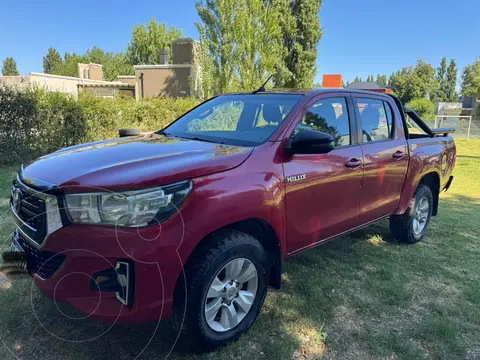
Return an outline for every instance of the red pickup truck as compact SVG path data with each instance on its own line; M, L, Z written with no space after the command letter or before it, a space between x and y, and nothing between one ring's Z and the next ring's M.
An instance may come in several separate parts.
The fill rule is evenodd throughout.
M415 243L425 235L432 217L438 212L439 193L450 186L456 158L455 144L447 129L429 129L411 109L405 109L396 97L371 92L337 89L308 90L262 91L249 94L233 94L217 96L201 104L164 129L156 133L70 147L42 157L21 168L12 186L11 209L18 227L12 241L12 251L25 252L27 269L42 292L54 300L69 303L84 313L112 322L148 322L170 317L174 325L195 348L206 349L218 346L236 338L250 327L258 316L269 286L280 288L282 261L292 255L389 217L392 236L399 241Z

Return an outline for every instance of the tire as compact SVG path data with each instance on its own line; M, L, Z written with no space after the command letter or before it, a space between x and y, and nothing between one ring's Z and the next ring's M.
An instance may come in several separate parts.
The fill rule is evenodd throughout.
M400 242L411 244L413 244L420 241L428 230L432 214L433 204L433 196L430 188L426 185L420 184L416 190L407 210L404 215L395 215L390 217L390 229L394 239ZM426 202L428 205L428 209L422 211L423 216L426 220L419 223L418 220L417 212ZM416 219L417 224L414 223Z
M140 128L122 128L124 129L119 129L119 135L120 137L135 136L140 135L141 131Z
M173 311L171 319L174 329L180 332L180 337L192 351L200 352L209 351L226 344L237 339L250 328L258 316L264 302L268 286L268 276L267 255L259 241L252 236L236 230L226 229L214 233L197 248L185 267L185 278L180 275L174 296ZM229 301L227 307L226 299L221 298L222 303L219 311L215 317L220 319L218 323L209 316L211 324L217 326L216 331L208 324L206 313L206 306L216 308L210 304L217 304L218 297L206 298L211 290L210 286L215 279L222 279L222 274L226 275L222 282L227 278L227 265L242 263L243 260L243 269L250 269L250 264L256 268L257 280L250 280L244 284L246 290L238 290L240 296ZM218 325L222 320L224 308L230 309L230 306L236 309L236 313L244 316L237 325L227 330ZM237 306L239 300L243 298L242 291L250 290L250 286L256 282L257 286L250 309L244 314ZM220 296L230 296L231 287ZM185 291L185 281L187 287L188 291Z

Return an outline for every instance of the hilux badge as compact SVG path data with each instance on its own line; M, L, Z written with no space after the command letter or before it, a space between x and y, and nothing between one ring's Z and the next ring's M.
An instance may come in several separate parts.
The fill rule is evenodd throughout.
M307 179L306 178L306 174L297 174L299 175L288 176L286 177L287 183L292 182L303 180Z

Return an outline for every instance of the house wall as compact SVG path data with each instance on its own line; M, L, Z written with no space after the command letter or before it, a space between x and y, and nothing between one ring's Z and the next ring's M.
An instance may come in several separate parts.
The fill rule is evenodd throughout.
M30 77L28 76L0 76L0 85L16 87L21 88L27 88L31 86L30 81Z
M87 79L83 79L75 77L62 76L49 74L39 73L30 73L29 77L30 79L31 86L34 87L44 88L50 91L56 91L78 95L78 85L106 85L111 84L116 85L120 82L110 82Z
M88 68L88 73L89 77L87 78L94 80L103 80L103 70L102 65L94 64L90 64Z
M37 87L46 89L50 91L56 91L78 95L78 84L86 80L77 78L51 75L50 74L30 73L30 80L32 87Z
M136 83L136 79L135 75L131 76L117 76L116 82L117 81L127 84L131 85L135 85Z
M144 66L135 66L136 92L136 98L139 99L147 97L157 97L161 96L178 97L190 96L190 85L191 65L146 65Z
M87 64L82 63L78 63L77 65L78 71L78 77L83 79L98 80L103 80L103 65L99 64L95 64L91 63Z

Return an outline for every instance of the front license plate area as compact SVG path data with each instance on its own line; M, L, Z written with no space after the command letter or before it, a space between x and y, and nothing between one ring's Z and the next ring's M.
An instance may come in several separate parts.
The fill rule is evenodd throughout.
M19 271L27 271L28 266L27 261L27 257L25 252L19 241L19 235L17 231L13 235L12 239L11 248L10 246L9 263L17 267Z

